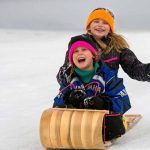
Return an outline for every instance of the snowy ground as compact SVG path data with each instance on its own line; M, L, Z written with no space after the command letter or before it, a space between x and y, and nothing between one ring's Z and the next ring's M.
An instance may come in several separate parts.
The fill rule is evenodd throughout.
M0 150L42 150L43 148L40 142L39 135L39 124L42 111L52 106L53 100L58 91L59 86L58 85L55 77L58 69L64 61L64 57L68 42L71 36L78 34L78 33L42 31L33 31L11 30L1 30L0 31ZM119 71L119 76L124 78L126 87L131 99L132 108L128 113L140 113L143 115L143 119L131 130L125 135L120 138L109 150L133 150L150 149L150 145L149 141L150 137L150 121L149 117L150 111L150 83L146 82L140 82L130 79L123 71ZM131 48L142 62L147 63L150 61L150 33L143 32L129 33L121 33L128 39Z

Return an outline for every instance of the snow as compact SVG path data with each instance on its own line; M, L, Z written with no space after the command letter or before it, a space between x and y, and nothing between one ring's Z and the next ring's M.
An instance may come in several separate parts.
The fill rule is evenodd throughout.
M56 75L60 66L63 64L66 50L70 37L79 34L79 32L67 32L63 31L59 32L53 31L39 31L17 30L5 30L1 29L0 34L0 104L0 150L40 150L44 149L40 142L39 133L40 118L43 111L48 108L52 107L53 99L57 94L59 86L56 79ZM139 82L130 78L120 69L119 76L124 78L124 83L130 96L132 108L128 113L139 113L143 115L142 119L133 129L116 141L114 145L109 150L133 150L150 149L150 145L149 141L150 137L150 121L149 117L150 111L149 107L150 105L150 92L148 92L150 88L149 82ZM139 59L144 63L148 63L150 55L150 32L121 32L129 42L131 48Z

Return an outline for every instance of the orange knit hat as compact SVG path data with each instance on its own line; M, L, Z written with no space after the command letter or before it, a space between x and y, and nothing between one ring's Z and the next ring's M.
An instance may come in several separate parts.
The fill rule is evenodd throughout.
M86 25L86 30L88 30L88 27L93 20L98 19L103 19L104 20L109 24L112 31L113 33L114 31L114 17L112 13L107 9L103 8L99 8L97 9L96 9L92 12L91 13L88 18Z

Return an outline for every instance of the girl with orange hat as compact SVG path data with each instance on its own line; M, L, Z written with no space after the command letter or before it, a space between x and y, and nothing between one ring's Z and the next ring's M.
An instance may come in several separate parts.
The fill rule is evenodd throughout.
M114 17L113 13L109 10L104 8L99 8L92 11L87 19L86 28L87 33L82 35L83 36L90 39L96 44L97 48L97 52L98 54L101 58L111 69L116 71L117 72L120 64L124 71L125 72L133 79L141 81L146 81L150 82L150 63L146 64L144 64L138 60L134 53L129 49L129 46L125 39L120 35L116 33L115 34L114 23ZM68 55L68 51L67 50L66 57L64 64L60 69L58 74L57 75L57 79L60 84L62 80L64 72L69 65Z

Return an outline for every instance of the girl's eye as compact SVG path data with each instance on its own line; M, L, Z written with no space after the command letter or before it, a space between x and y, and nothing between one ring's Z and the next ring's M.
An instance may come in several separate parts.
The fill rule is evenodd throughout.
M84 48L83 47L82 51L86 51L88 49Z
M73 53L77 53L78 51L76 48Z

